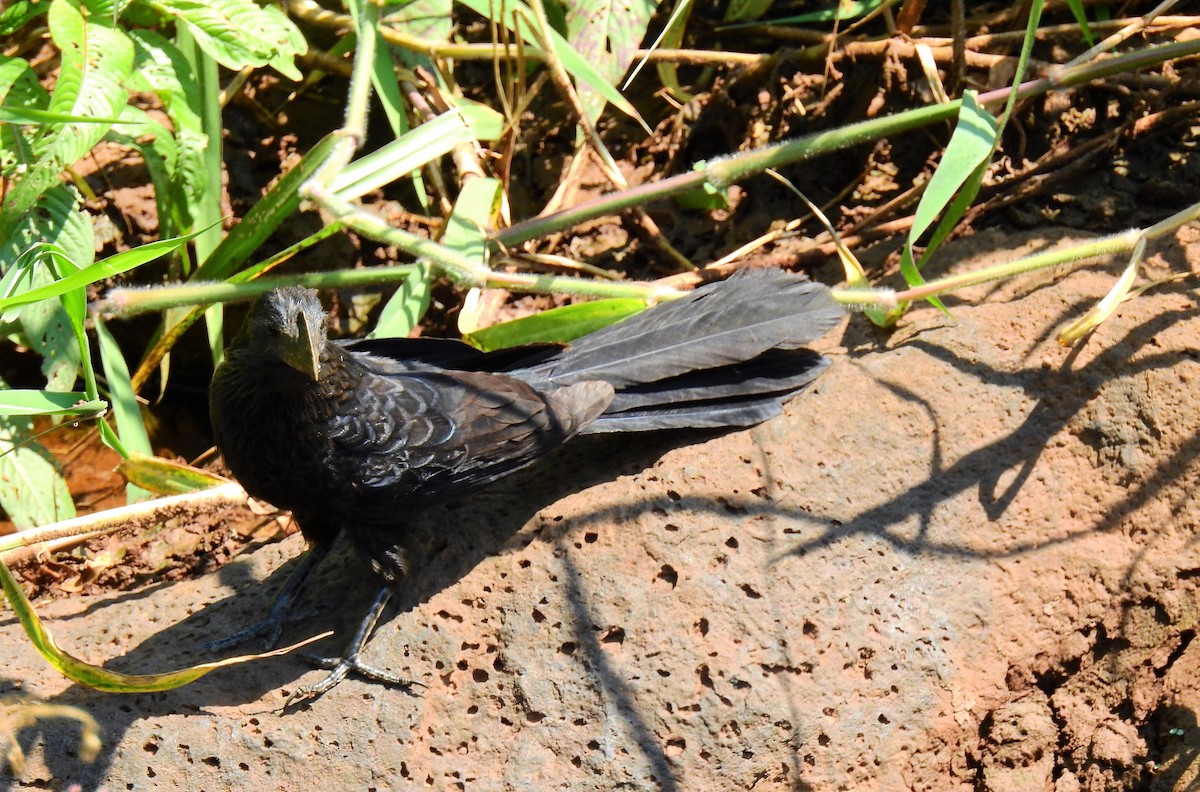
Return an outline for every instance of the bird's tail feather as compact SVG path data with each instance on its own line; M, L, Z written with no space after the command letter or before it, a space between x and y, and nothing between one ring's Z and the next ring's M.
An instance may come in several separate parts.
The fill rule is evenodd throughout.
M685 374L668 381L637 386L617 394L603 414L585 428L583 433L597 433L685 428L705 428L751 426L780 414L783 402L815 380L829 366L829 359L809 350L773 350L745 364Z
M681 374L746 362L773 348L794 349L825 334L844 313L825 286L775 269L741 271L725 281L700 287L687 296L652 308L634 317L579 339L560 355L527 371L541 380L558 386L589 379L607 381L618 391L634 385L664 380Z
M708 285L679 300L664 304L583 338L550 360L519 372L522 378L555 387L593 379L610 383L617 392L612 403L586 433L752 425L779 413L783 401L815 379L828 364L827 359L800 346L825 334L844 313L825 286L774 269L739 272L724 282Z

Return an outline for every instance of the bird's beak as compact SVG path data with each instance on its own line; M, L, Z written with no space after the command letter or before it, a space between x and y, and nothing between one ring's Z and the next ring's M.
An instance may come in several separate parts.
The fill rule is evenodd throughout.
M308 377L315 382L319 379L320 365L320 350L318 346L320 337L320 328L311 326L311 321L318 321L306 315L298 317L296 337L284 338L279 357L292 368Z

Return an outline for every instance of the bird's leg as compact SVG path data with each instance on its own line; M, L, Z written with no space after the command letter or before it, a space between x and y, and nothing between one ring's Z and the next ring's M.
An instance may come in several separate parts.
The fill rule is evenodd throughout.
M252 626L227 637L206 643L202 647L208 651L220 651L259 637L263 637L263 650L270 650L276 646L286 620L286 616L297 598L306 580L310 574L328 554L330 547L329 542L314 543L301 558L297 567L289 576L280 589L267 616L263 620Z
M370 608L350 642L344 655L339 658L310 657L319 667L331 669L331 673L317 683L299 688L289 697L284 708L294 703L321 695L335 686L352 671L371 680L394 686L411 687L414 683L385 670L376 668L360 661L359 657L387 606L395 589L394 584L389 582L380 587Z

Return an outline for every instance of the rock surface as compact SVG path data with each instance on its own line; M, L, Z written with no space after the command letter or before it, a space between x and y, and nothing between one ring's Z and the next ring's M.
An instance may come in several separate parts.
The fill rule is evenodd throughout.
M1054 333L1108 291L1120 263L973 290L949 302L955 321L928 307L915 309L890 336L856 316L824 342L836 364L785 416L756 429L712 438L584 439L527 475L460 507L425 516L415 530L425 563L368 649L368 659L424 684L409 694L349 680L322 698L282 714L288 693L319 676L298 658L283 656L219 671L180 691L124 697L72 687L41 662L11 617L0 625L0 660L29 696L84 708L101 722L105 748L93 765L77 759L78 727L48 720L18 733L29 763L20 781L3 776L5 788L161 789L994 790L1186 789L1200 771L1200 647L1194 639L1200 578L1200 314L1193 280L1164 284L1123 305L1115 317L1075 350L1058 346ZM215 575L95 598L60 600L39 605L60 642L75 654L143 674L206 659L197 646L259 618L303 544L297 536L244 554ZM347 555L330 563L310 586L308 618L285 633L288 641L336 628L343 637L371 594L362 565ZM983 233L957 247L964 269L1009 259L1052 243ZM1186 271L1187 239L1166 254L1175 272Z

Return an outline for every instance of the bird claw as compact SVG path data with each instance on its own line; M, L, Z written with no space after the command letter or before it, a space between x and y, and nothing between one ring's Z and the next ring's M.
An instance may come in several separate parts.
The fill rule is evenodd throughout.
M314 684L301 687L291 694L285 703L284 708L308 699L320 696L338 684L352 672L371 681L394 687L398 687L410 692L413 686L424 686L422 683L406 679L390 671L361 662L357 651L340 658L305 655L306 659L321 668L329 669L330 673L326 677Z
M289 618L289 612L310 573L329 552L329 544L313 545L302 557L296 567L279 590L268 614L263 620L246 629L229 636L202 644L202 650L208 652L218 652L244 643L252 639L265 636L262 646L263 651L269 651L277 646L285 624L291 621L306 620L312 612Z

